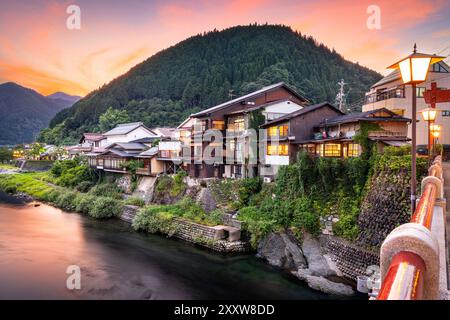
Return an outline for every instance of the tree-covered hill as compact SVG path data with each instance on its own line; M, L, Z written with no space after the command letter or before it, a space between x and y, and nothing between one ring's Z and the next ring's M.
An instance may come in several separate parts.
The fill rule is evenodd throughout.
M337 83L342 77L349 85L350 90L347 101L350 104L361 99L371 84L379 80L381 75L369 69L345 60L336 52L317 42L311 37L306 37L286 26L264 25L251 25L234 27L221 31L213 31L189 38L168 49L161 51L101 88L92 92L73 106L57 114L50 124L50 129L45 130L41 136L43 140L50 140L54 142L67 142L77 140L82 132L97 130L99 116L110 107L126 110L132 121L144 121L147 126L175 126L191 113L217 104L229 99L230 89L234 95L241 95L282 80L314 102L327 100L334 101L338 88Z
M79 97L68 96L63 93L59 93L58 97L50 96L46 97L31 89L23 87L12 82L0 84L0 145L4 145L33 142L40 130L48 126L51 119L60 111L65 108L72 106L75 101ZM71 97L72 100L67 100L67 97Z

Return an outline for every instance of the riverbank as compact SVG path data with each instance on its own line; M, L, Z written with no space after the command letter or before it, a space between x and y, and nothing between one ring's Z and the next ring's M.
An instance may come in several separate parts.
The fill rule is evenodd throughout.
M0 251L0 282L2 286L0 293L0 299L204 299L333 299L337 298L311 289L294 277L271 267L251 254L229 256L203 250L187 243L155 235L132 232L129 225L118 220L98 220L82 215L68 213L44 204L37 207L32 204L21 205L7 204L0 205L0 238L5 247ZM81 291L70 291L65 288L66 276L66 268L70 265L77 265L81 267L82 285Z

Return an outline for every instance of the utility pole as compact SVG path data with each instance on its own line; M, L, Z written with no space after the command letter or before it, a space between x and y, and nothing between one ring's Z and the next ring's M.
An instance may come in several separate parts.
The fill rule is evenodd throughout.
M344 82L344 79L342 79L338 82L339 88L339 90L336 96L335 103L338 107L340 111L345 112L345 107L346 95L344 92L344 86L348 84Z
M235 93L234 95L234 90L232 89L230 89L228 95L231 101L235 96L237 95Z

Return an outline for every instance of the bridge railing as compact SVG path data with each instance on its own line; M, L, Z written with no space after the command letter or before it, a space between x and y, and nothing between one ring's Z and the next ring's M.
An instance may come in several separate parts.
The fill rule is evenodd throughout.
M391 232L383 243L380 256L381 279L382 283L377 300L408 300L437 299L439 295L442 271L442 267L445 263L445 257L442 253L442 234L445 242L445 202L443 195L442 156L437 156L430 167L427 176L422 182L422 190L420 199L409 223L400 226Z

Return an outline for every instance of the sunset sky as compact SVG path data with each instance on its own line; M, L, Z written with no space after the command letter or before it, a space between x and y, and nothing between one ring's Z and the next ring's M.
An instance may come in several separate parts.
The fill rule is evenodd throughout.
M0 82L13 81L36 90L43 94L63 91L71 94L84 95L108 82L155 53L188 37L206 31L253 23L284 24L313 37L342 54L345 58L384 73L387 65L410 53L416 41L420 52L450 54L450 2L446 0L431 1L427 0L362 1L348 0L336 1L264 0L166 1L158 0L50 1L0 0ZM65 26L69 15L66 10L71 3L81 7L81 30L70 30ZM368 30L366 23L369 16L366 12L368 5L378 5L381 10L381 30Z

